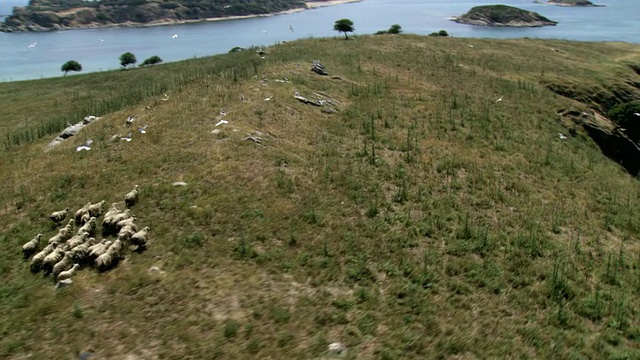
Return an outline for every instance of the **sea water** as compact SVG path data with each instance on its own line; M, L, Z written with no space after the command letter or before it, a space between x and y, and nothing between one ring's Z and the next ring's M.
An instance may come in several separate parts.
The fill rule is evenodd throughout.
M449 18L465 13L473 6L495 4L495 2L475 0L452 1L434 0L365 0L361 2L324 7L290 14L244 19L148 27L84 29L32 33L0 33L0 81L9 81L61 76L60 68L67 60L76 60L82 64L84 73L119 68L119 56L125 52L134 52L139 62L153 55L159 55L165 62L225 53L234 47L263 46L303 38L342 36L333 30L334 21L347 17L355 23L355 34L370 34L387 29L393 24L400 24L405 33L426 34L443 29L455 37L490 38L552 38L585 41L617 41L640 43L640 0L593 0L605 7L565 7L533 3L529 0L501 0L502 4L510 5L537 12L560 23L556 26L536 28L500 28L482 27L453 23ZM11 6L23 5L27 0L0 0L0 14L11 12Z

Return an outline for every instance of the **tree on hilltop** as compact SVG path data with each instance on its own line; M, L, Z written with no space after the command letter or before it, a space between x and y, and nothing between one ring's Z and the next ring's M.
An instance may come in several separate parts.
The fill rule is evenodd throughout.
M129 65L134 65L137 61L135 55L130 52L125 52L127 53L124 53L119 57L120 63L123 68L125 68Z
M398 24L393 24L389 29L387 32L387 33L392 34L400 34L402 31L402 29L400 25Z
M61 72L63 70L65 77L69 71L73 71L78 72L82 70L82 68L81 64L74 60L70 60L63 64L61 68Z
M153 65L160 63L163 61L159 56L155 55L151 57L146 59L140 66Z
M345 39L349 39L347 33L350 32L354 32L355 30L352 20L348 19L344 18L346 19L341 19L336 21L334 25L334 30L345 34Z

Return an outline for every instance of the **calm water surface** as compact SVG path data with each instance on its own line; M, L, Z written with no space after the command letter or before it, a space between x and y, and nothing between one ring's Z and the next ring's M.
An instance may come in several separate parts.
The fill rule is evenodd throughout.
M370 34L396 23L400 24L406 33L425 34L444 29L456 37L513 38L527 37L538 38L555 38L585 41L620 41L640 43L640 0L600 0L606 7L588 8L555 6L536 4L529 0L504 0L499 2L538 12L559 23L556 27L533 28L491 28L470 26L451 22L448 18L464 13L474 6L496 3L477 0L456 1L430 0L365 0L361 2L332 6L291 14L236 20L140 28L114 28L58 31L42 33L0 33L0 81L20 80L60 76L60 66L68 60L76 60L83 65L83 72L117 69L119 65L118 57L124 52L132 51L140 62L153 55L159 55L165 62L224 53L236 46L267 45L301 38L339 36L332 28L336 19L348 18L354 21L357 34ZM0 0L0 14L8 14L13 6L23 5L27 0Z

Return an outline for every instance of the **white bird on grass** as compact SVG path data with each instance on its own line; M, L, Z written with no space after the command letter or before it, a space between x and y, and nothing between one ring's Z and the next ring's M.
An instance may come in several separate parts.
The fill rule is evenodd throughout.
M216 122L216 126L215 124L216 127L223 124L228 124L228 121L224 120L220 120L217 124Z
M270 96L266 98L265 97L264 101L270 101L271 100L273 96Z
M165 93L163 94L164 96L161 100L165 101L169 100L169 96Z
M139 132L143 134L145 134L147 130L146 130L148 126L148 124L145 124L143 127L139 128L138 129Z
M495 101L497 102L501 102L503 100L504 96L501 96L500 98Z
M129 116L126 121L125 126L127 127L131 126L131 125L135 119L135 116Z
M120 141L121 140L129 142L132 140L132 132L130 132L125 136L127 137L120 137Z
M227 113L222 109L221 109L219 113L221 117L227 116L226 115Z
M561 140L566 140L568 137L565 135L561 133L558 133L559 136Z
M95 140L89 139L82 145L77 147L76 150L78 152L85 150L85 151L89 151L91 148L91 146L94 141Z

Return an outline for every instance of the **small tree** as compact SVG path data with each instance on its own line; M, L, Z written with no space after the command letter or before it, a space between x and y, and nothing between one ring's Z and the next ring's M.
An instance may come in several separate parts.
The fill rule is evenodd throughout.
M391 25L391 26L387 32L390 34L400 34L402 31L402 29L400 25L398 24Z
M146 59L140 66L153 65L160 63L163 61L159 56L155 55L151 57Z
M127 53L124 53L119 57L120 63L123 68L125 68L129 65L135 64L137 61L135 55L130 52L125 52Z
M65 77L69 71L73 71L78 72L82 70L82 68L81 64L74 60L70 60L63 64L61 68L61 72L63 70Z
M345 34L345 39L348 39L347 33L350 32L354 32L355 30L353 22L349 19L340 19L335 22L334 26L334 30Z

